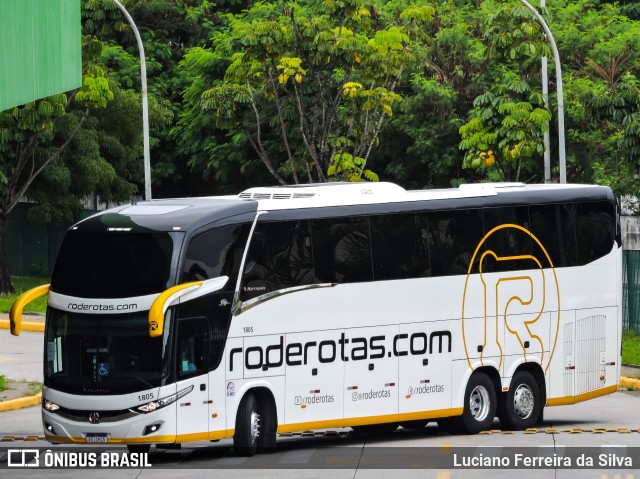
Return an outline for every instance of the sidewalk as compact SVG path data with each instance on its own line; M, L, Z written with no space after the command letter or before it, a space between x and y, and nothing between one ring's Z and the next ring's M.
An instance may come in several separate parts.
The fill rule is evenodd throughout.
M34 382L43 383L43 370L42 363L44 340L42 333L44 329L44 315L24 314L22 324L22 334L18 337L12 336L8 330L9 326L8 314L0 314L0 373L8 379L11 387L19 386L19 390L25 392L23 397L13 398L14 394L4 393L9 399L0 402L0 412L18 409L41 404L41 393L34 395L29 395L29 383Z

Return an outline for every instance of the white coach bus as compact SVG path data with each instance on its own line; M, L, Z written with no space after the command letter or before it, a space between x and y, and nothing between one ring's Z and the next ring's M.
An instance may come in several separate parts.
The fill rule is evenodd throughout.
M601 186L496 184L468 185L455 189L409 192L393 184L337 184L252 188L237 196L163 200L120 206L80 222L68 231L60 249L50 284L21 295L11 311L12 334L19 335L22 306L38 295L49 292L45 337L42 419L47 440L58 443L120 443L135 449L232 438L238 451L245 454L274 447L277 433L314 429L348 427L371 432L423 426L432 419L444 428L475 433L490 428L496 416L504 428L524 429L540 422L544 407L569 404L615 392L619 381L621 330L621 248L617 207L612 190Z

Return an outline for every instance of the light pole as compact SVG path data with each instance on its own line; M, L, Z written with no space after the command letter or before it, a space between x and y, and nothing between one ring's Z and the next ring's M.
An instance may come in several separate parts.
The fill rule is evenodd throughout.
M560 183L566 183L566 152L565 145L564 114L563 88L561 67L559 54L555 40L548 26L542 16L525 0L521 0L521 3L525 5L534 15L543 28L551 45L555 63L558 105L558 133L559 155L560 177Z
M550 144L549 121L546 120L547 129L544 133L544 183L551 183L550 152ZM548 84L548 70L547 68L548 64L546 56L541 56L541 70L542 92L545 108L549 109ZM540 5L541 9L546 6L545 0L540 0Z
M150 158L149 135L148 100L147 80L146 75L146 66L144 48L141 37L133 19L123 5L117 0L112 0L125 16L127 20L132 28L138 44L141 68L142 99L143 119L143 137L144 159L144 175L145 193L144 198L148 201L152 199L151 188Z

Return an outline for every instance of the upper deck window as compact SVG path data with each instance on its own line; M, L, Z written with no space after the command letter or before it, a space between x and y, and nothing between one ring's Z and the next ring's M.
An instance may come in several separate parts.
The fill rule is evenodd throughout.
M241 291L243 301L266 293L291 287L316 283L312 254L311 233L308 221L288 221L272 223L258 223L253 236L246 260L243 283Z
M189 242L185 259L182 275L181 282L204 280L226 275L230 278L225 286L224 290L234 290L238 275L243 252L249 235L250 223L228 225L216 228L193 237Z
M182 240L183 233L114 231L106 232L86 232L73 230L68 232L61 246L53 273L51 286L53 291L66 295L85 298L118 298L142 296L161 292L171 285L174 254Z

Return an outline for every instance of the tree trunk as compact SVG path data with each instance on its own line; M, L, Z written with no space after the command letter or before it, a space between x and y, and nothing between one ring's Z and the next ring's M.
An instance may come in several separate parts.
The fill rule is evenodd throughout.
M6 232L7 216L3 214L0 214L0 295L11 295L16 293L10 277L8 266L7 247Z

